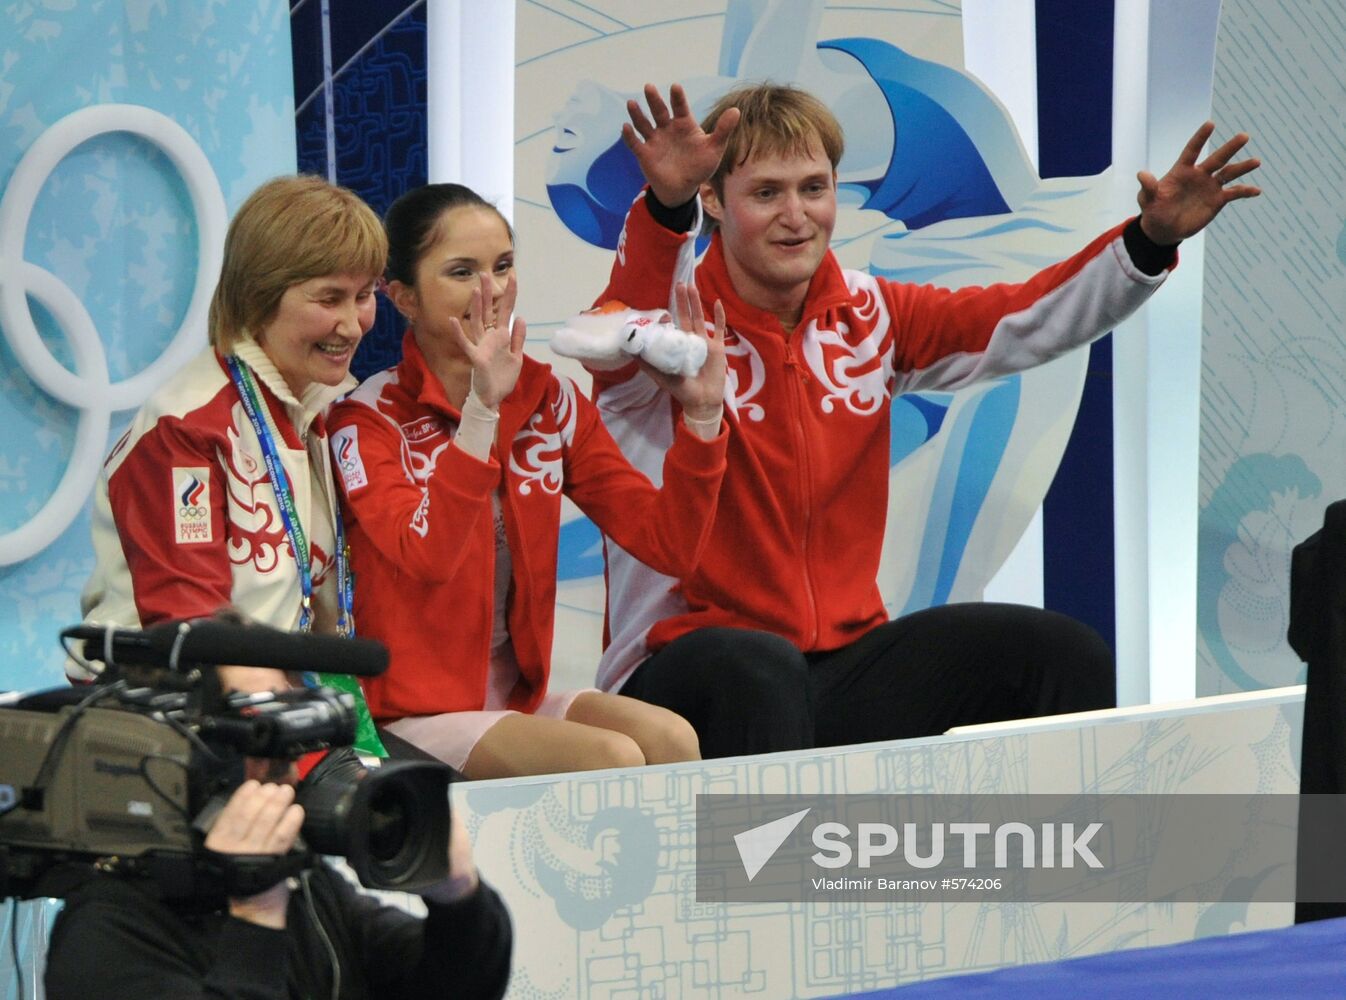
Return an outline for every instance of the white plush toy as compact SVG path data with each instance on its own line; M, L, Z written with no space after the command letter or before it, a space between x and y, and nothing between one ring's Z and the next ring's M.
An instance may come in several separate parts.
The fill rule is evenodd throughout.
M705 339L677 329L668 310L639 311L627 308L624 303L614 300L572 318L554 334L549 346L559 355L578 360L596 370L616 370L639 356L660 371L670 375L695 376L708 356Z

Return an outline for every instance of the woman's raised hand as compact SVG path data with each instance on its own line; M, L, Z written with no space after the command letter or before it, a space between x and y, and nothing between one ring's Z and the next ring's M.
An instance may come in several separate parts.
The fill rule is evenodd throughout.
M511 318L517 294L516 276L511 273L503 293L495 300L490 276L483 274L478 288L474 290L466 321L466 328L455 316L449 319L450 330L459 348L472 364L472 392L483 405L494 411L513 389L521 372L526 329L523 318Z

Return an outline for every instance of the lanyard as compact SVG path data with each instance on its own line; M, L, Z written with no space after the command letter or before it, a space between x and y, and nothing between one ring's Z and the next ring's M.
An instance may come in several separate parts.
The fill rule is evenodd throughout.
M289 478L280 461L269 419L269 413L263 402L252 372L232 354L225 359L245 411L258 438L272 488L276 497L283 526L297 562L302 598L299 628L301 632L312 631L312 583L309 544L298 515ZM338 600L338 616L337 629L341 635L352 636L354 632L351 610L353 606L353 582L349 568L349 557L340 510L334 509Z

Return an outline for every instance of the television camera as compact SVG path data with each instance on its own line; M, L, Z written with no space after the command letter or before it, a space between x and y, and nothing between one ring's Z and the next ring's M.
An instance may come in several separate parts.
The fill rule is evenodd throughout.
M387 668L387 650L377 641L292 633L211 618L130 630L81 625L61 632L70 656L103 662L95 684L0 700L0 897L62 896L96 870L150 878L165 898L210 898L249 895L314 863L318 854L343 856L366 887L414 891L447 877L449 767L432 762L395 762L373 769L320 767L298 788L297 800L306 812L299 845L284 857L216 854L204 846L211 822L243 779L245 756L294 760L311 751L350 746L355 736L356 711L352 695L322 686L246 695L222 690L215 667L220 664L373 676Z

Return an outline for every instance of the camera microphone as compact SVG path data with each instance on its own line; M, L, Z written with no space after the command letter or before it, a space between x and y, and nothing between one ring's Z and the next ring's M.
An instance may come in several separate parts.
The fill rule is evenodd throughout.
M388 667L387 648L375 640L308 633L292 633L257 624L239 624L212 619L165 622L143 630L110 628L86 623L68 628L60 634L66 639L84 640L84 658L119 665L177 669L202 665L234 665L343 674L369 677L381 675Z

